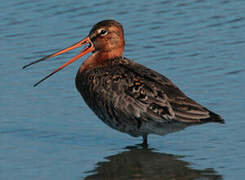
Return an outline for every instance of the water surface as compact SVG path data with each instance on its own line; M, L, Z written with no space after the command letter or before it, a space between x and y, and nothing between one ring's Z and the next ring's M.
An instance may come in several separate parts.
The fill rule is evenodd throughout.
M66 1L40 1L27 0L23 1L5 1L0 4L1 11L0 22L0 44L1 48L0 75L0 179L124 179L168 179L172 178L181 179L242 179L245 174L245 136L244 132L245 126L244 120L245 96L245 60L245 33L245 1L241 0L232 1L228 0L154 1L93 1L79 2L74 0ZM115 19L123 24L125 31L126 45L125 56L157 71L165 75L178 85L186 94L201 104L222 115L226 122L226 125L210 124L188 128L183 131L162 137L153 135L149 137L150 146L148 150L143 150L136 145L141 142L141 138L134 138L111 129L102 123L86 105L75 88L74 82L75 74L82 60L71 65L36 88L31 87L35 82L79 52L78 50L39 64L22 71L22 66L45 55L68 46L80 40L87 35L93 24L103 19Z

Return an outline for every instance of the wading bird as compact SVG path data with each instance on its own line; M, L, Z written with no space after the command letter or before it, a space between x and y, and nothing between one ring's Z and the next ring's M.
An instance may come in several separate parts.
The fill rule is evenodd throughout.
M154 134L163 135L183 129L188 126L205 123L212 122L224 123L224 120L218 115L197 103L188 97L174 84L167 78L161 74L155 71L124 57L123 55L125 44L123 28L121 24L113 20L104 20L94 25L87 37L75 44L67 48L33 62L23 67L24 68L36 63L61 54L76 48L84 46L84 48L79 54L39 81L34 86L38 84L66 66L88 53L92 53L82 64L78 70L75 81L76 87L87 104L102 121L112 128L128 134L135 137L139 136L143 136L143 145L147 147L147 134Z

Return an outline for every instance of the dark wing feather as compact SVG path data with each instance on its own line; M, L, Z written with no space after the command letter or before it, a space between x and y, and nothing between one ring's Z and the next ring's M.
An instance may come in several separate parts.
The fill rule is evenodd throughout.
M124 75L125 75L128 83L124 85L124 89L127 95L131 96L132 100L127 103L133 102L137 104L141 107L140 110L141 118L144 118L145 120L166 121L170 121L172 120L189 123L221 122L223 122L222 118L218 115L210 111L204 107L194 101L181 92L178 87L174 85L171 81L164 76L152 70L134 62L127 59L121 63L121 69L125 69Z

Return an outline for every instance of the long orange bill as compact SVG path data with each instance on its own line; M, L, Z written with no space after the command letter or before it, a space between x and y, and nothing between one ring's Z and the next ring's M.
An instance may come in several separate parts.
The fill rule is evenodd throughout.
M88 45L88 46L84 48L81 52L70 60L68 61L64 64L49 74L39 81L33 85L34 87L41 83L41 82L45 80L51 76L65 67L78 59L83 56L95 50L94 46L89 37L87 37L82 40L69 47L57 52L44 57L36 61L34 61L24 66L23 65L23 69L29 66L37 63L48 59L49 58L54 57L56 56L64 53L79 47L86 45Z

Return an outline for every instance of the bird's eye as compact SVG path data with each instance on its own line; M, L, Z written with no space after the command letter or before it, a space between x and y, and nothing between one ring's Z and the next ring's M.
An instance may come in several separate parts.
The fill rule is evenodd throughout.
M100 32L100 35L105 36L108 32L106 30L102 29Z

